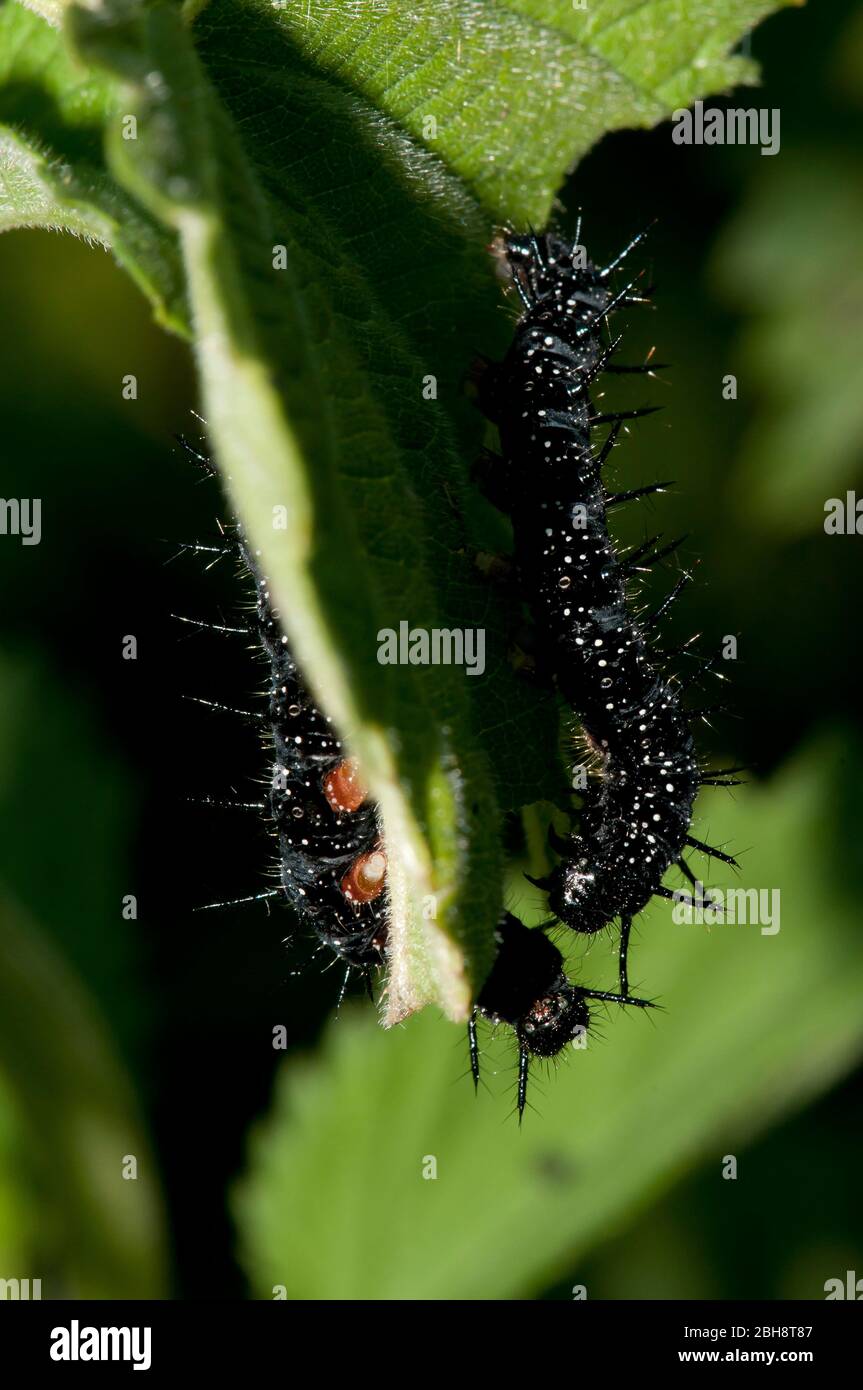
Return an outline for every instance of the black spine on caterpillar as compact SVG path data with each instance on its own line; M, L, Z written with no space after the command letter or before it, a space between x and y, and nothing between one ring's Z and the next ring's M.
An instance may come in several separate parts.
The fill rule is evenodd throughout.
M278 840L280 887L234 901L242 902L284 895L315 936L349 967L363 974L368 984L371 971L383 964L387 942L386 863L375 808L368 800L353 759L346 757L341 742L313 698L294 659L271 598L270 588L238 522L222 530L226 545L189 548L235 555L255 589L254 623L242 628L221 628L256 636L269 668L268 713L264 718L275 757L267 803ZM211 478L216 475L208 457L182 436L177 442ZM210 908L234 905L227 902L205 905Z
M630 301L633 284L613 293L608 277L623 255L603 270L583 261L575 246L554 235L507 237L506 256L524 309L503 364L490 367L480 382L482 404L499 429L502 457L493 496L512 515L517 573L539 635L539 648L567 702L576 710L602 770L587 790L576 833L557 847L563 859L543 883L558 919L576 931L592 933L621 917L621 991L627 994L626 951L631 918L656 894L672 896L661 880L669 865L680 864L694 803L701 780L688 718L676 687L653 664L647 638L654 619L638 620L629 607L626 584L633 572L616 553L606 524L610 497L602 482L602 466L613 447L621 419L644 412L609 417L595 412L589 390L618 345L607 343L606 321L615 308ZM612 429L595 453L591 433L608 422Z
M627 995L591 990L571 983L565 975L561 953L539 928L529 929L510 913L504 913L496 931L498 950L493 966L480 992L474 1013L468 1025L471 1068L475 1084L479 1081L479 1053L476 1029L476 1012L480 1013L494 1024L506 1023L514 1029L519 1049L519 1062L517 1106L520 1122L526 1103L530 1057L551 1059L587 1031L590 1021L589 999L614 1002L645 1008L652 1007L651 1002Z
M318 708L301 675L272 602L269 585L238 530L239 552L256 585L256 631L270 668L268 721L273 743L274 761L269 797L271 813L278 839L281 882L286 898L317 935L344 963L366 974L383 963L387 935L385 904L386 856L382 846L375 808L367 799L354 762L348 758L328 719Z

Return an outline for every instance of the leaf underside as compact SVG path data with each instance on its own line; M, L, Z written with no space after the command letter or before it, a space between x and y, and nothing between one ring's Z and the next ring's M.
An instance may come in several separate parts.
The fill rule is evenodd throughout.
M230 499L260 551L288 632L313 688L359 757L382 812L393 869L393 967L383 1016L392 1023L434 999L451 1019L463 1018L490 961L502 894L501 816L562 790L555 701L515 676L508 657L518 612L478 574L473 555L489 522L476 503L469 473L483 430L463 387L475 351L499 351L508 329L485 248L497 222L544 224L566 172L608 131L654 124L697 97L756 79L753 64L730 47L774 5L746 0L699 0L682 13L675 1L600 0L581 12L565 0L422 0L418 3L216 0L202 8L110 0L84 8L59 4L34 0L33 11L7 2L0 14L0 226L64 229L107 245L151 300L160 322L194 342L211 445ZM404 621L421 628L484 628L486 673L471 679L462 667L381 666L377 634ZM273 528L274 509L288 508L288 531Z

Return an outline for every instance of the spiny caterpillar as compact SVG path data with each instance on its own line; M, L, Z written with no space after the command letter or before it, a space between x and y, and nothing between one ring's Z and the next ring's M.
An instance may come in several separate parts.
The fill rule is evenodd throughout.
M387 944L385 889L386 859L374 808L367 799L354 760L345 757L341 743L312 697L292 656L265 578L239 523L223 530L224 546L189 548L233 555L255 588L254 620L244 627L220 629L255 637L269 668L267 716L262 716L275 757L268 801L251 804L269 812L278 837L281 886L234 902L286 897L300 917L348 969L360 972L370 988L372 973L384 963ZM506 912L495 930L498 947L495 963L480 991L468 1027L471 1073L479 1081L479 1055L476 1014L513 1029L519 1049L517 1109L521 1120L526 1103L530 1057L551 1058L588 1028L590 1017L587 1000L614 1001L647 1009L650 1002L571 984L564 975L562 955L540 930L530 930ZM212 474L209 461L183 438L179 442Z
M568 1043L575 1042L586 1033L590 1022L588 999L618 1003L645 1008L652 1007L651 1002L633 996L589 989L571 983L564 974L562 955L540 928L529 929L510 913L504 913L496 931L498 950L494 964L480 992L468 1026L468 1035L471 1070L475 1086L479 1080L479 1053L475 1015L480 1013L494 1024L504 1023L512 1027L516 1037L519 1055L517 1105L520 1123L526 1104L530 1057L549 1059L559 1054Z
M318 936L346 965L366 973L382 963L387 934L384 901L386 857L379 835L376 811L369 802L354 760L345 757L341 741L334 735L328 718L318 709L301 676L272 603L269 585L238 529L238 548L256 586L256 631L270 666L268 723L275 757L269 797L270 811L278 838L282 891L295 910L310 924Z
M222 528L225 544L215 549L235 556L243 574L253 582L255 594L254 618L245 626L228 630L254 637L269 668L267 715L248 715L262 725L274 759L267 801L248 803L269 814L277 838L280 886L232 902L243 902L284 896L321 943L346 965L346 981L351 970L359 971L370 988L371 972L383 965L387 943L386 886L387 863L374 805L368 799L355 761L347 756L328 719L317 706L292 655L272 600L270 587L239 523ZM209 460L183 438L178 442L212 475ZM232 903L213 903L207 907L224 907ZM214 548L193 546L193 550Z
M509 235L505 241L506 262L523 307L511 347L500 365L488 364L480 380L481 405L499 431L501 453L491 464L489 495L512 519L517 577L537 632L540 659L577 715L598 764L598 774L588 786L573 834L550 839L561 860L537 885L548 890L550 908L562 923L579 933L594 933L620 918L620 993L628 998L627 952L632 919L654 896L673 897L662 876L675 864L695 886L696 879L682 855L685 845L734 864L734 860L687 834L699 786L717 783L722 774L702 775L695 753L689 722L702 711L685 711L680 700L687 684L658 672L648 638L690 577L686 573L650 617L635 615L627 590L630 579L671 553L679 541L654 550L658 535L623 557L617 553L608 531L607 510L616 504L663 489L662 483L614 494L604 487L601 474L624 420L649 413L645 408L604 415L593 408L589 390L602 371L647 371L651 368L610 365L621 338L606 342L607 319L620 306L640 302L635 279L614 293L608 277L645 234L637 235L617 258L600 270L587 260L578 244L580 224L573 244L555 235ZM591 433L607 423L611 429L595 453Z

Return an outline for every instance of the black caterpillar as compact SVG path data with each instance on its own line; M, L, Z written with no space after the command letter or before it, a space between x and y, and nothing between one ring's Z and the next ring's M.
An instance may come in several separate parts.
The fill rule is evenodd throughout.
M680 696L686 687L656 670L647 639L690 576L684 575L652 615L640 619L632 613L626 589L633 576L671 553L679 541L653 551L658 535L623 558L616 553L607 528L608 507L662 489L662 482L615 495L604 488L601 473L624 420L648 413L648 408L603 415L594 410L588 390L602 371L650 371L650 367L609 366L621 339L605 343L606 321L617 307L644 300L633 294L635 280L613 293L608 277L645 234L641 234L602 270L584 259L576 234L575 244L554 235L507 236L504 254L524 309L511 346L501 365L488 364L480 380L481 405L499 430L501 455L493 460L488 494L512 519L517 577L537 631L539 652L568 704L577 712L600 771L585 793L577 828L569 838L551 837L561 862L537 885L549 892L549 906L562 923L581 933L594 933L620 917L620 992L628 998L627 952L632 919L654 895L673 898L662 879L670 865L677 865L694 886L696 880L682 855L686 845L733 864L734 860L688 835L697 790L723 774L702 775L689 726L696 712L683 710ZM592 431L607 423L612 427L596 454L592 446Z
M564 973L562 955L540 928L529 929L510 913L504 913L497 929L498 952L492 968L479 994L468 1028L471 1072L476 1087L479 1081L479 1054L476 1025L477 1011L494 1024L505 1023L514 1029L519 1051L517 1106L520 1123L526 1106L528 1074L531 1056L550 1060L587 1030L591 1018L587 999L615 1002L645 1008L652 1007L651 1002L628 995L588 989L570 983Z
M269 668L267 715L260 715L274 759L267 802L251 803L269 813L278 841L280 886L235 902L284 896L300 917L347 968L361 973L369 989L372 972L383 964L387 942L386 887L386 854L382 845L375 807L367 798L355 761L347 756L328 719L316 705L292 655L271 598L270 588L238 522L223 531L226 545L218 549L234 555L255 589L254 619L246 628L230 629L255 637ZM183 438L178 442L212 475L209 460Z
M687 834L700 785L735 785L722 778L738 768L702 775L689 726L698 711L686 711L680 699L687 685L656 670L648 638L690 576L684 575L651 617L638 618L629 610L628 581L671 553L679 542L654 549L658 536L621 558L608 537L608 507L662 489L663 483L612 495L602 485L601 470L615 445L622 422L650 411L595 412L588 390L602 371L649 371L609 364L620 342L603 341L608 318L621 305L642 301L631 282L615 294L608 278L642 236L602 270L581 258L577 232L575 245L553 235L508 236L505 257L525 310L502 365L487 364L481 383L482 405L499 430L501 449L490 479L490 495L513 519L516 574L536 627L540 659L579 718L598 767L570 838L551 838L561 862L541 881L557 919L575 931L592 934L620 918L620 993L590 990L566 980L561 954L540 929L529 930L507 912L498 925L496 961L478 996L469 1026L471 1072L478 1083L477 1015L512 1026L519 1048L518 1113L524 1114L530 1056L551 1058L589 1025L589 998L650 1007L629 992L627 957L632 918L655 896L674 897L661 879L672 864L697 883L682 854L686 845L735 864L735 860ZM269 805L279 838L282 890L335 955L366 974L383 961L387 935L383 897L387 867L374 810L365 800L352 766L303 684L272 606L269 589L238 529L237 548L257 586L256 631L271 667L269 723L277 761ZM612 427L594 455L590 431L606 423Z
M281 886L237 902L285 896L316 937L352 970L360 971L369 986L373 972L384 963L388 938L384 898L386 859L374 810L361 786L354 761L344 757L342 746L305 685L272 602L269 586L239 524L223 531L226 544L217 551L234 555L255 588L254 622L246 627L228 630L256 637L269 668L267 728L275 757L268 801L252 804L269 812L278 837ZM540 930L530 930L506 912L496 930L498 952L492 969L481 990L468 1025L471 1073L479 1084L479 1054L476 1025L477 1014L514 1028L519 1052L517 1107L520 1121L525 1108L530 1057L552 1058L589 1026L588 998L650 1008L648 1001L573 985L565 978L562 955ZM182 438L180 442L210 474L209 460Z
M268 721L275 758L268 804L278 839L282 890L290 903L321 939L346 965L366 973L382 963L387 937L384 891L387 865L374 806L368 800L354 760L346 758L341 744L305 686L272 603L268 581L259 570L240 531L237 545L256 587L256 632L270 665Z

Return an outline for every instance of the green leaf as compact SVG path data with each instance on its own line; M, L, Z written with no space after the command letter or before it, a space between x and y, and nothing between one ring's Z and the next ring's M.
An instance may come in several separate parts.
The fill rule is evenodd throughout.
M158 252L180 245L209 431L232 501L261 555L293 645L319 698L355 751L382 812L393 900L388 1023L435 999L451 1018L463 1017L489 962L501 897L500 812L561 791L554 701L516 683L506 657L516 615L479 579L471 560L482 529L466 478L481 435L463 400L463 380L476 345L492 350L506 332L484 246L494 218L544 220L565 170L607 130L661 120L677 101L753 75L752 64L725 55L736 37L770 7L736 0L698 4L682 23L675 5L598 4L587 14L560 0L401 5L373 0L345 7L300 0L284 5L218 0L208 6L99 0L87 8L69 6L64 28L82 67L49 69L46 57L15 57L2 99L19 111L34 169L16 152L15 198L48 205L47 224L63 187L49 150L78 171L96 165L95 127L104 126L115 190L139 216L171 230ZM422 629L485 629L487 673L473 680L456 668L381 667L377 659L378 634L403 622ZM114 214L107 188L87 173L83 225ZM141 281L170 304L167 270L153 254ZM133 260L111 227L96 232Z
M242 54L243 30L270 29L270 66L281 63L281 33L335 86L353 92L374 112L383 113L452 169L491 215L502 221L545 223L564 175L608 132L622 128L654 126L697 98L757 79L752 61L728 52L742 35L778 6L767 0L651 0L593 0L583 9L567 0L377 0L337 6L326 0L291 0L276 9L266 0L244 0L209 7L203 24L223 23L237 55ZM257 65L248 69L252 80L269 78Z
M83 985L46 938L5 896L0 897L0 1103L6 1102L0 1125L14 1124L15 1145L6 1165L19 1170L11 1186L23 1195L24 1207L39 1210L39 1246L35 1240L36 1220L17 1237L17 1259L27 1250L32 1266L17 1271L17 1277L43 1278L43 1298L151 1298L165 1295L165 1257L163 1215L155 1166L128 1078L116 1058L114 1045ZM124 1180L123 1168L127 1155L137 1159L137 1178Z
M440 494L457 465L443 414L430 408L424 431L408 413L411 400L421 400L423 373L398 332L376 311L362 278L317 221L302 238L300 214L291 217L253 168L173 9L157 5L129 25L73 12L81 49L125 79L124 103L138 118L138 140L125 142L116 128L111 146L114 166L131 190L176 226L184 249L208 423L233 501L261 552L288 631L311 682L358 755L381 810L390 865L392 911L387 1016L391 1022L433 998L453 1017L464 1017L476 983L488 966L500 898L499 815L489 763L472 733L464 669L380 665L377 634L406 622L425 629L442 628L431 572L467 575L452 502ZM417 492L402 460L425 453L426 489L436 488L440 529L427 541ZM285 269L274 269L274 246L287 246ZM332 300L322 292L328 277L339 286ZM366 358L380 389L369 391ZM280 516L287 516L287 530L274 529ZM472 594L488 601L475 580Z
M673 925L670 904L659 904L639 919L632 952L634 988L660 1001L665 1012L650 1016L609 1007L603 1028L548 1077L533 1064L530 1109L520 1132L514 1119L515 1057L510 1034L493 1042L483 1030L483 1074L493 1093L472 1094L465 1046L453 1029L426 1014L387 1039L354 1014L333 1023L315 1063L284 1062L271 1116L253 1136L249 1171L235 1195L245 1265L259 1297L282 1283L292 1298L486 1299L524 1297L541 1289L623 1225L645 1203L701 1159L719 1174L723 1154L740 1152L760 1129L825 1088L852 1065L863 1049L860 997L863 975L853 883L844 891L836 870L833 819L848 779L848 741L815 745L766 786L704 794L696 834L743 853L741 877L702 874L711 884L781 890L780 931L769 936L756 925ZM594 942L573 975L596 987L615 987L614 939L611 932ZM431 1155L437 1161L437 1180L423 1180L423 1167Z
M22 4L29 10L40 17L53 27L59 29L62 24L64 9L67 0L21 0Z
M26 227L68 232L107 246L151 301L156 319L166 327L187 335L188 325L182 270L175 238L126 194L107 173L102 150L104 124L111 108L112 92L110 84L89 74L69 57L60 34L18 4L0 4L0 231Z

